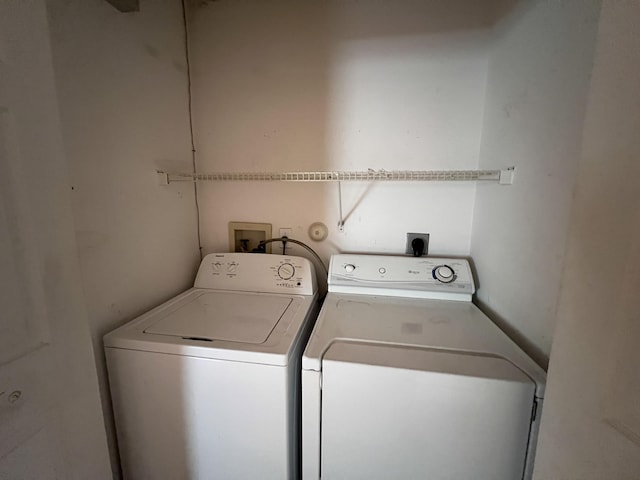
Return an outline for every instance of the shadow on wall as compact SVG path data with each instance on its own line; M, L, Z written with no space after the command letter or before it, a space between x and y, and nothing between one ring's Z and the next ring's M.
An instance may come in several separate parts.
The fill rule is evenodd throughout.
M504 332L546 371L549 363L548 354L537 346L506 319L502 316L494 309L487 304L476 297L473 302Z
M495 324L546 371L548 368L548 355L544 353L542 349L520 332L517 327L512 324L487 303L482 301L476 293L473 299L473 303L477 305ZM473 258L469 259L472 268L473 278L477 291L482 287L482 283L479 278L479 273Z
M322 2L309 3L245 1L196 2L190 13L190 35L193 70L194 118L199 165L201 170L213 167L217 170L239 170L258 171L275 168L304 169L318 168L325 157L324 130L326 116L328 45L325 33L328 27L327 10Z

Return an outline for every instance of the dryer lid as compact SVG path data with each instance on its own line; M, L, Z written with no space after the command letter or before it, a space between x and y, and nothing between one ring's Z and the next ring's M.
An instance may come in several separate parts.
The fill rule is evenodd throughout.
M177 337L190 339L258 344L265 342L291 303L293 299L280 296L258 295L248 293L204 292L191 301L159 318L145 329L143 333Z
M342 294L330 292L325 299L313 333L306 347L302 361L302 369L307 370L322 371L322 358L336 340L396 345L493 355L506 359L533 379L537 386L536 396L543 398L546 378L544 371L471 302L445 301L441 300L389 297L366 295Z

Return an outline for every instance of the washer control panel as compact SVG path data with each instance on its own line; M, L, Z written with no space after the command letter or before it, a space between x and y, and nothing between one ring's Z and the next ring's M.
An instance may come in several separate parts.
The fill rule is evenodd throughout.
M371 255L340 254L332 256L329 271L329 292L356 293L423 298L435 298L461 300L470 300L475 288L470 265L467 259L447 258Z
M270 293L293 293L301 295L313 295L317 290L315 272L312 264L306 259L301 257L271 254L237 253L214 253L206 256L201 263L193 287L222 290L248 291Z

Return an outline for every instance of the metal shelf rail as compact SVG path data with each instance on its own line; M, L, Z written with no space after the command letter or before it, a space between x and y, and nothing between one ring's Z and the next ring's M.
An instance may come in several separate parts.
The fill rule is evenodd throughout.
M362 171L270 172L231 172L209 173L171 173L158 170L157 173L160 185L166 185L177 182L216 181L270 181L293 182L338 182L339 219L338 229L343 232L345 220L343 216L341 183L346 181L419 181L454 182L479 181L484 182L493 182L502 185L512 185L515 168L510 167L502 170L457 170L435 171L388 171L383 169Z
M377 170L370 169L366 171L344 171L268 172L231 172L209 173L189 173L183 172L173 173L161 171L157 171L160 183L166 185L174 182L215 181L272 181L295 182L332 182L355 181L428 181L447 182L474 181L493 182L503 185L513 184L514 167L501 170L456 170L434 171L388 171L383 169Z

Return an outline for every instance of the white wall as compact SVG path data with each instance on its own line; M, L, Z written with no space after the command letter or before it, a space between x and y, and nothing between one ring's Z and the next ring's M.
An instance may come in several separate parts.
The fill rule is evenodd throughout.
M398 169L476 169L478 161L487 63L487 40L492 11L490 2L391 1L363 2L225 1L193 2L190 19L195 102L194 115L199 172L234 171L276 171ZM276 237L281 227L293 227L293 237L308 243L307 229L312 222L323 221L330 229L329 239L320 245L311 243L325 258L336 251L404 252L406 232L431 232L430 252L468 254L475 184L343 183L344 234L337 231L339 212L337 184L200 183L199 187L204 251L228 250L228 221L256 221L272 223Z
M604 0L603 5L592 82L589 97L564 270L556 330L549 368L548 387L543 413L535 475L536 480L576 479L587 480L613 479L620 480L638 479L640 475L640 364L638 308L638 292L640 288L640 114L640 38L637 33L640 22L640 1Z
M478 303L541 364L546 365L552 341L570 207L576 172L600 4L599 0L578 0L556 1L520 1L497 26L490 55L479 167L484 168L512 165L516 167L515 184L509 187L497 188L490 185L478 185L475 202L471 251L479 278Z
M48 0L56 81L65 145L68 153L76 237L85 293L114 465L116 460L101 337L117 326L190 286L199 260L193 186L185 183L162 188L156 183L155 168L191 169L188 121L187 82L181 0L141 1L139 13L121 14L103 0Z
M26 0L17 2L0 2L0 399L0 479L76 480L87 479L105 480L111 477L107 445L76 248L68 174L56 96L48 26L44 0Z

